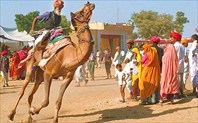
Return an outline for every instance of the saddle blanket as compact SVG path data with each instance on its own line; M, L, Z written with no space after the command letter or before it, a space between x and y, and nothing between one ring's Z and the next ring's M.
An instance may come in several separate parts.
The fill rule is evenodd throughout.
M61 40L54 43L51 43L46 46L46 50L43 54L43 57L38 64L38 66L43 67L47 64L47 63L58 51L60 49L68 45L73 44L70 38L65 38Z

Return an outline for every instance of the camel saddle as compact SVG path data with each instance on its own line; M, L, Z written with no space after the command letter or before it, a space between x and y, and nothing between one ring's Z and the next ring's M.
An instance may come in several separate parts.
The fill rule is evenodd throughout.
M58 53L59 50L66 46L72 44L73 46L73 43L70 38L64 38L59 41L52 43L47 44L47 45L44 50L40 50L35 52L34 56L37 62L34 64L38 64L38 66L43 67L44 67L45 64L57 53ZM41 55L42 54L44 55Z

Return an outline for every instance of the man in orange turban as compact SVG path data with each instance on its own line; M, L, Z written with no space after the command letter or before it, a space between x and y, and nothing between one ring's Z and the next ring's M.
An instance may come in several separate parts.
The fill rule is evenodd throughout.
M185 51L184 64L184 68L183 81L183 85L184 83L183 87L185 90L185 85L188 77L189 75L189 65L188 52L187 48L188 46L188 40L186 38L182 38L181 40L181 44L185 47Z
M179 64L178 68L177 73L179 88L180 92L180 96L182 97L184 96L183 91L183 81L184 65L185 50L184 46L180 43L182 37L180 33L176 32L171 32L170 35L172 44L174 44L174 48L175 47L178 59L178 66Z

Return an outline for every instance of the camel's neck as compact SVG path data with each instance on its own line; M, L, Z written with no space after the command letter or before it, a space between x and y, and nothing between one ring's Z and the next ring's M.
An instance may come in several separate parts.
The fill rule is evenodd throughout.
M84 29L82 28L77 29L79 42L77 43L79 43L77 48L78 60L79 62L80 60L81 64L85 63L88 59L91 53L93 48L93 44L91 43L92 41L92 37L91 32L88 26L87 28L85 25Z

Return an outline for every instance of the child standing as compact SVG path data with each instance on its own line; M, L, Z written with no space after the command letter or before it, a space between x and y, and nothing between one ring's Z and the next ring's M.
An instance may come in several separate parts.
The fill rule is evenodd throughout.
M133 99L132 86L132 68L133 70L132 66L133 68L132 63L129 59L126 59L126 64L124 68L124 70L123 70L126 75L126 87L129 92L130 96L130 99Z
M125 101L125 92L126 82L126 78L125 80L126 75L122 69L122 65L121 64L117 64L116 67L117 71L116 76L118 78L118 82L120 90L120 93L122 98L121 102L124 103Z

